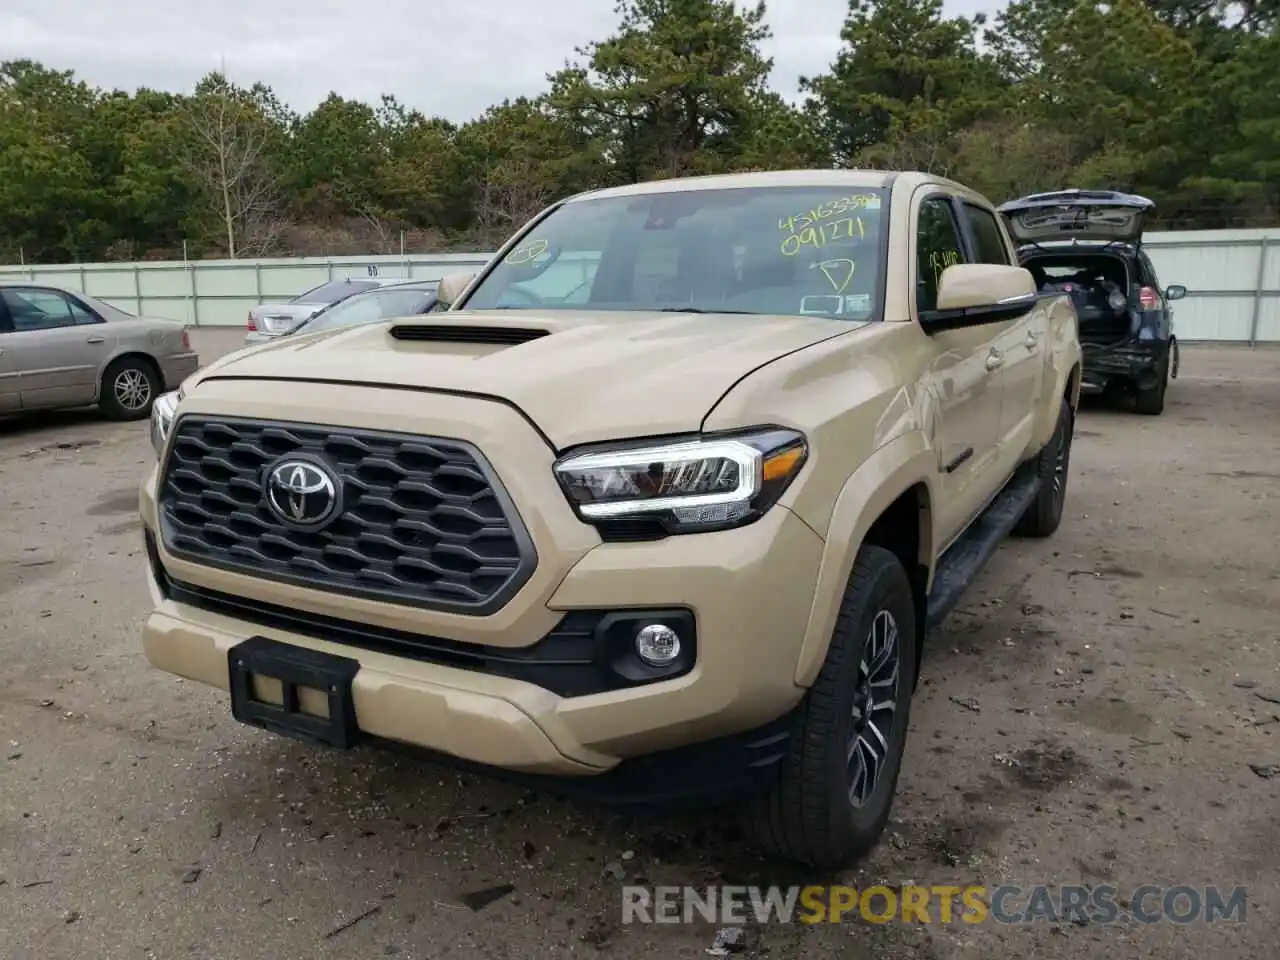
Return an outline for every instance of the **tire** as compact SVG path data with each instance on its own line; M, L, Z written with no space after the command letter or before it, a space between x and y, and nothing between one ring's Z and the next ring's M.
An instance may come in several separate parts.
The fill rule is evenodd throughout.
M100 390L99 407L107 418L118 421L134 421L149 418L153 403L161 388L160 378L154 367L145 360L135 357L125 357L112 362L104 372Z
M1151 416L1160 415L1164 410L1170 370L1170 360L1168 354L1159 365L1157 385L1148 389L1138 391L1135 398L1135 409L1139 414Z
M1074 431L1074 413L1068 402L1064 400L1061 405L1053 437L1032 462L1034 471L1041 481L1041 489L1012 531L1015 536L1038 538L1050 537L1059 527L1064 508L1069 474L1071 445Z
M864 546L859 552L845 592L825 662L799 707L778 784L747 808L744 819L745 834L763 853L822 869L841 869L854 863L875 847L888 821L905 746L917 660L915 612L911 584L900 560L892 553L877 546ZM860 783L849 752L858 739L855 714L866 702L869 679L892 684L893 713L871 712L880 722L883 759L871 790L865 791L855 806L852 789ZM868 647L896 652L896 673L877 672L875 662L864 663ZM865 763L867 744L878 740L869 728L857 746L857 756ZM897 629L893 644L884 645L889 630Z

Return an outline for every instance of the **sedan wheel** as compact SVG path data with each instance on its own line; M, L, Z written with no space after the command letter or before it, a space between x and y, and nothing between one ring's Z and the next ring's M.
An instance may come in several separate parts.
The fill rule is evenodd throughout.
M113 389L116 401L124 409L132 413L146 408L152 397L152 391L150 381L142 371L136 368L127 368L118 374L113 385Z
M146 419L149 415L155 399L162 386L158 371L144 358L131 356L114 361L104 373L99 401L99 405L103 413L112 420L127 421Z

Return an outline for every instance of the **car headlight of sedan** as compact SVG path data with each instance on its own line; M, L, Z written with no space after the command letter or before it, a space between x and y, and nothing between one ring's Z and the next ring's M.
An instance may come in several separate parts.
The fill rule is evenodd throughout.
M151 444L157 456L162 457L177 407L185 392L180 387L178 390L167 392L157 397L152 406L149 431Z
M646 520L668 533L689 533L731 528L751 523L765 513L780 497L805 464L809 453L805 437L796 431L771 427L742 433L668 442L592 449L567 455L555 464L555 474L574 509L583 520L605 530L627 521Z

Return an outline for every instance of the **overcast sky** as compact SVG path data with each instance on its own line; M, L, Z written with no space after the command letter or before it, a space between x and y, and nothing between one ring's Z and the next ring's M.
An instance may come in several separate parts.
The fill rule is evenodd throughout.
M306 112L333 90L346 97L374 102L384 91L427 113L462 122L506 97L537 94L545 88L545 75L560 68L576 47L607 37L617 24L613 0L243 0L127 0L109 4L96 0L0 0L0 60L28 58L58 69L74 69L80 78L101 87L132 89L142 86L184 92L222 63L233 81L246 85L262 80L293 108ZM847 0L771 0L768 18L774 34L766 52L776 60L772 83L784 96L795 98L798 76L824 72L837 50ZM949 14L995 9L999 4L985 0L947 0Z

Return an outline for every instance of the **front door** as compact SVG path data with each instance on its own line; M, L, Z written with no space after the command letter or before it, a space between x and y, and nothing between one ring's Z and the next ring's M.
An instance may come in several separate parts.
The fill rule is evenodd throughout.
M925 387L933 396L936 413L932 436L937 451L941 491L937 520L940 545L946 547L986 505L999 483L991 475L997 454L1001 396L1000 358L995 341L999 326L985 325L937 332L925 338L932 357L925 379ZM934 309L942 273L947 266L968 262L952 197L934 193L921 200L916 219L916 312Z
M86 404L95 402L102 363L113 346L107 324L72 298L51 288L6 286L0 289L12 330L5 335L12 345L12 359L17 371L22 405L25 409Z
M1016 468L1032 439L1043 380L1043 342L1048 333L1047 311L1039 306L1028 314L1011 321L992 325L996 347L1001 357L1002 375L998 439L1000 451L995 463L996 472L1008 474ZM993 212L965 201L961 206L974 262L1017 266L1016 253Z

